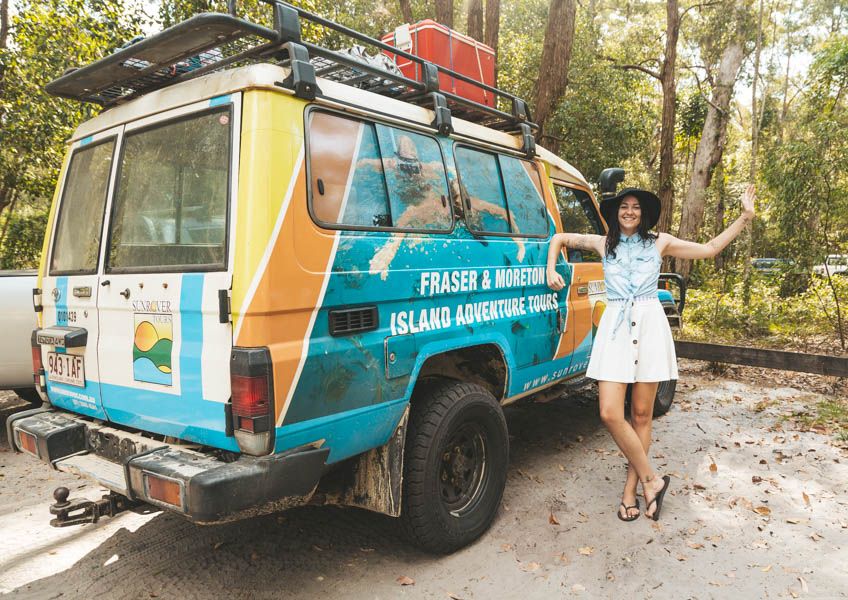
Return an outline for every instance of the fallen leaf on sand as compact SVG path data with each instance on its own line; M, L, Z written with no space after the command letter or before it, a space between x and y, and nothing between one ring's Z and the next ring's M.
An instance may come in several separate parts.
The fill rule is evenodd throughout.
M447 592L446 594L449 599L454 600L465 600L460 596L451 592Z
M800 583L802 588L802 592L807 593L809 592L808 586L806 581L803 577L799 576L798 575L798 579Z
M565 552L562 553L555 557L555 560L565 565L566 565L570 564L570 560L568 556L567 556Z
M768 566L762 568L761 571L764 572L768 572L772 569L772 565L768 565Z
M694 483L693 485L693 489L701 491L706 489L707 488L703 485L698 483Z
M813 541L818 541L824 538L823 537L823 536L815 532L811 534L810 537Z
M538 570L541 566L538 562L531 562L521 566L521 569L526 572L534 572Z
M507 552L511 550L512 550L512 545L507 543L503 543L500 548L502 552Z
M678 555L676 558L677 560L682 562L687 560L687 557L683 555Z
M810 499L808 495L804 492L802 492L802 496L805 504L806 506L810 506Z
M579 584L574 584L572 587L572 592L576 593L580 593L584 592L586 588L583 585Z
M218 542L216 542L213 546L213 550L218 550L222 545L223 547L224 542L220 541Z
M560 523L557 519L553 512L550 512L549 517L549 524L554 525L560 525Z
M396 581L402 586L414 585L415 583L414 579L404 575L397 577Z
M763 516L768 516L772 513L771 512L770 508L766 506L759 506L754 509L754 511Z
M717 472L717 467L716 463L712 462L709 467L710 472L715 473Z
M688 542L687 544L690 548L695 549L701 549L704 547L703 544L695 542Z
M785 521L790 524L805 524L809 522L809 519L791 518L789 518Z
M755 476L752 476L752 483L758 483L762 482L762 478L759 476Z
M595 548L590 546L587 546L583 547L579 547L578 552L582 555L588 556L593 554L595 549L593 549Z

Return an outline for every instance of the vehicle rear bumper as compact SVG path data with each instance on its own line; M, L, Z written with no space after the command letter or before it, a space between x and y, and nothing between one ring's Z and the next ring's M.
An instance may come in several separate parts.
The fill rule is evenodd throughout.
M13 450L29 453L57 469L83 475L120 494L180 513L197 523L212 523L229 521L288 508L306 503L311 497L324 470L329 448L303 447L264 457L238 456L237 460L228 462L188 447L168 444L118 429L59 410L37 409L13 415L7 421L8 438ZM179 486L179 501L170 504L150 496L150 478L173 482Z

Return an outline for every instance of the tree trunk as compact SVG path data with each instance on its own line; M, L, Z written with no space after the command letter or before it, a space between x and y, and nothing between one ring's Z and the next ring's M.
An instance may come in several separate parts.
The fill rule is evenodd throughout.
M752 87L751 132L751 138L752 142L749 181L753 183L756 179L759 129L759 114L757 108L757 88L758 84L763 33L763 22L764 0L760 0L757 33L754 62L754 69ZM754 224L746 231L745 246L745 253L743 269L743 300L746 305L750 302L751 273L751 260L753 256L754 234Z
M5 50L7 46L9 26L9 0L0 0L0 50ZM5 86L4 83L4 74L5 68L3 63L0 63L0 97L3 96ZM0 110L0 116L5 112Z
M695 154L690 183L683 205L678 237L685 240L697 241L704 219L706 192L711 182L714 169L721 159L726 138L729 110L734 85L740 69L744 55L744 40L739 36L735 36L723 51L703 129ZM691 260L678 260L674 263L678 273L688 280L691 269Z
M667 0L667 22L665 52L660 77L662 92L662 107L660 153L660 163L658 187L658 194L661 204L661 212L658 228L660 232L668 232L672 223L674 204L673 171L673 152L675 128L675 112L676 90L675 73L677 49L681 18L679 13L677 0Z
M435 19L437 22L450 28L454 26L453 20L454 6L453 0L435 0Z
M399 0L399 2L402 18L405 23L414 23L414 18L411 4L411 0Z
M713 233L715 237L725 229L725 201L726 189L724 183L724 176L723 161L719 161L715 171L715 178L717 181L716 189L717 197L715 220ZM725 253L721 252L714 257L714 264L717 271L723 271L725 267Z
M0 0L0 49L7 49L7 42L9 26L9 0Z
M498 51L499 35L500 13L500 0L487 0L485 11L485 28L484 43L490 47L495 51L495 64L494 87L497 87L498 69Z
M468 6L467 27L467 35L472 38L478 41L482 41L484 37L483 8L483 0L469 0Z
M539 71L540 75L534 87L535 109L535 121L540 127L540 139L544 132L547 119L553 112L566 90L568 79L568 70L572 52L576 15L576 0L551 0L545 34ZM556 143L548 144L555 151Z

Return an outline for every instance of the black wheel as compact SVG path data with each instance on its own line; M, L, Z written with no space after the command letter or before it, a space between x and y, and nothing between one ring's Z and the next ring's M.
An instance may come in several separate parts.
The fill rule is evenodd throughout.
M657 393L654 404L653 417L655 418L666 414L672 405L676 389L677 380L670 380L659 383Z
M33 405L37 406L42 404L43 402L37 391L33 388L19 388L13 390L21 399L28 402Z
M405 452L401 518L407 535L413 543L431 552L450 553L475 540L487 530L496 515L506 482L508 459L508 439L506 423L500 406L489 391L475 384L441 381L427 388L413 399Z
M667 380L669 381L660 382L657 390L657 394L654 403L653 417L656 418L667 413L672 404L676 389L677 380ZM625 405L629 406L631 402L632 390L632 384L628 384L625 399Z

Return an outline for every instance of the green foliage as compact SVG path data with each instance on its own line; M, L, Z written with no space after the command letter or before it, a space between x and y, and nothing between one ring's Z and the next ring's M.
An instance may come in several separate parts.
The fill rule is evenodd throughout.
M28 215L13 215L6 227L6 242L0 249L0 269L20 269L37 268L39 261L44 233L47 223L47 211Z
M760 344L773 347L796 346L820 342L821 336L832 340L836 321L836 302L826 279L814 276L806 289L800 293L786 297L781 293L785 275L770 276L756 276L752 282L751 299L747 305L743 300L743 283L740 279L732 285L727 293L723 292L719 281L713 280L705 283L700 289L688 289L684 317L684 335L689 338L750 344L757 338ZM848 277L834 277L833 282L837 289L837 297L848 298ZM835 352L839 349L834 343L829 349Z

